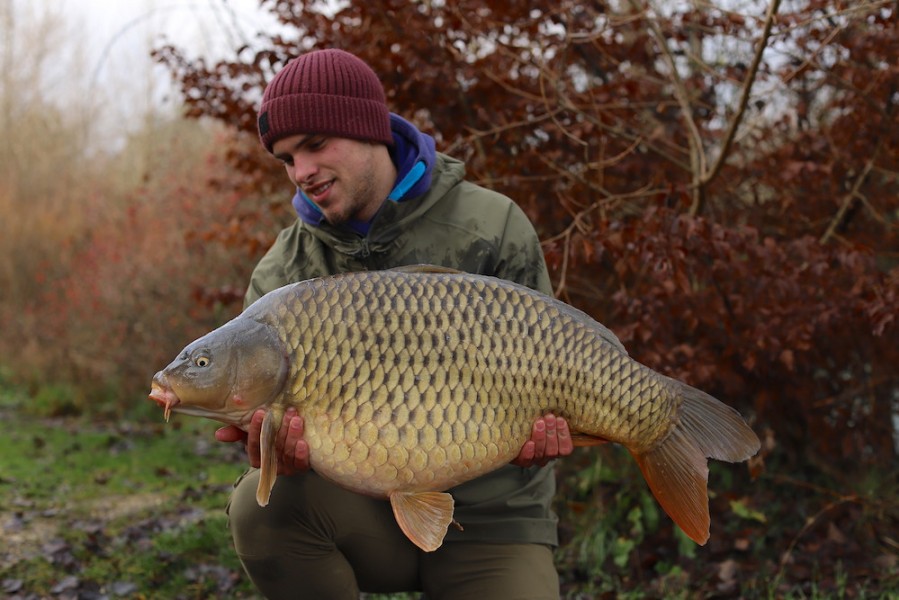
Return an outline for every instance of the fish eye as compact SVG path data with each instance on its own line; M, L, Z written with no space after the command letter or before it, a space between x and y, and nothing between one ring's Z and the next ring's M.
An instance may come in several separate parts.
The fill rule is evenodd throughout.
M204 355L200 355L193 360L196 366L201 368L209 366L211 362L210 358Z

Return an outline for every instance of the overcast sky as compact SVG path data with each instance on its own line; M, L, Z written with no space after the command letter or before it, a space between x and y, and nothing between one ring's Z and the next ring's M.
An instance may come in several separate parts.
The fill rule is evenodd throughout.
M257 32L276 28L276 21L268 12L259 8L259 0L137 0L124 2L120 0L63 0L62 4L73 18L84 22L89 32L88 62L92 81L113 83L138 75L148 78L144 85L153 87L153 96L159 99L165 96L170 82L166 70L150 61L149 53L151 48L171 43L183 49L191 56L213 59L232 58L236 48L244 44L257 45Z
M213 58L224 57L242 43L255 44L257 31L273 27L276 21L269 13L259 8L259 0L134 0L125 2L121 0L64 0L56 4L75 18L83 18L90 33L90 49L94 59L94 69L102 71L113 67L117 56L130 57L145 53L148 46L157 45L163 40L167 40L196 54Z
M166 113L181 105L169 72L150 58L151 49L171 42L192 57L204 57L211 60L234 57L234 50L242 45L258 46L259 31L273 32L279 25L272 15L259 7L259 0L0 0L0 9L13 8L13 52L15 63L25 79L37 72L27 66L35 60L42 60L39 77L44 96L72 109L80 105L79 98L91 98L97 111L89 118L100 130L124 132L119 125L133 122L134 115L146 115L148 110ZM46 20L48 14L62 23L61 29L45 30L39 24Z

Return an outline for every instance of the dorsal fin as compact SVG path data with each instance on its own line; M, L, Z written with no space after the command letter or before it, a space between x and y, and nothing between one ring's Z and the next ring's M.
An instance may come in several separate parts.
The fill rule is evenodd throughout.
M449 267L427 264L417 264L415 265L407 265L388 269L392 271L411 273L431 273L454 274L461 274L465 272Z

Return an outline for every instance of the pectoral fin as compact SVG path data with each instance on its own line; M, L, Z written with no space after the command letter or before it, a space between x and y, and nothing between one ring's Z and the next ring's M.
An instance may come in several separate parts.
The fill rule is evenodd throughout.
M278 466L275 445L278 427L281 423L281 415L270 409L265 415L262 425L260 439L261 462L259 480L256 495L257 503L263 507L267 505L276 479Z
M389 497L395 517L402 531L415 545L427 552L433 551L441 546L449 525L453 522L454 500L450 494L438 492L393 492Z

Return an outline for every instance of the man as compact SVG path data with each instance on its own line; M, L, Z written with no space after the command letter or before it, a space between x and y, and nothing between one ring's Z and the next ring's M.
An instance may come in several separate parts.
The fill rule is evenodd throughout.
M522 211L508 198L465 181L463 164L436 151L433 139L387 109L383 88L374 72L359 58L339 50L322 50L300 56L279 72L266 88L257 123L262 144L282 162L297 191L292 203L300 218L283 232L254 270L244 304L288 283L341 272L371 270L426 263L505 278L551 294L549 278L536 233ZM465 530L449 529L443 546L431 554L420 551L399 530L387 501L351 493L325 481L309 469L309 450L303 438L303 420L292 410L285 415L278 442L279 475L268 507L259 507L255 499L262 410L255 414L247 433L228 426L215 433L219 441L246 441L251 468L236 485L229 507L229 520L237 554L255 585L269 598L356 599L360 592L424 591L429 599L559 598L558 579L552 560L552 547L557 544L556 519L549 508L555 489L553 471L546 461L572 452L571 438L565 420L548 415L534 423L532 435L513 464L449 490L456 500L455 518Z

